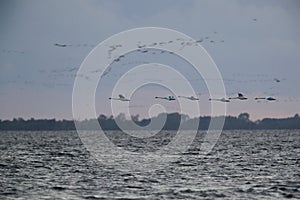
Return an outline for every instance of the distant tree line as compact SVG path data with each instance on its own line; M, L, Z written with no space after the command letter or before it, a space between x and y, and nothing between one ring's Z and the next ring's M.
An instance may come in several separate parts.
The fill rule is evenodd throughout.
M133 122L140 127L146 127L153 120L159 121L165 115L166 117L166 121L161 129L166 130L178 130L181 121L182 121L181 128L187 130L195 128L192 125L199 123L198 130L207 130L211 121L212 117L208 116L205 116L197 118L189 118L189 116L177 113L170 113L170 114L161 114L150 119L143 119L139 120L139 115L133 116L132 115L131 120L127 120L124 114L121 114L114 119L112 116L108 117L104 115L100 115L97 119L92 119L80 121L76 121L77 128L88 130L97 130L99 123L103 130L121 130L116 122L122 123L124 125L129 124ZM271 118L265 118L261 120L251 121L248 113L241 113L238 117L230 116L226 116L223 130L231 130L244 129L248 130L261 129L300 129L300 118L298 114L292 117L279 119ZM75 122L72 120L41 119L36 119L32 118L28 120L25 120L21 118L10 120L0 120L0 130L26 130L30 131L47 130L76 130ZM214 117L214 119L221 118L219 117Z

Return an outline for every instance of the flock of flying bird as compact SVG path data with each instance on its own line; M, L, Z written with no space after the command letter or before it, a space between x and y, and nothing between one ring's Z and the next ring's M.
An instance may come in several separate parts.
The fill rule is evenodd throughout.
M208 36L205 37L198 40L186 40L182 38L177 38L172 40L166 41L159 41L153 42L149 44L143 44L140 42L137 43L137 51L141 53L150 53L154 54L158 52L150 51L149 50L160 46L174 44L178 44L178 51L189 46L196 45L205 41L206 41L212 44L216 43L218 41L212 39ZM118 62L126 56L124 55L117 55L115 54L119 48L121 48L124 46L121 44L116 44L108 47L108 57L109 59L113 58L113 62ZM237 97L221 98L209 98L209 101L217 101L226 103L235 100L239 100L244 101L248 99L242 93L238 93ZM54 46L64 48L73 46L76 47L85 46L89 46L93 47L96 45L90 45L86 44L82 45L78 44L79 45L63 44L55 43ZM171 95L167 96L156 96L155 99L161 99L169 101L173 101L176 100L175 96ZM120 93L118 97L111 97L108 99L112 100L125 101L131 101ZM258 101L262 100L269 101L276 101L276 98L269 96L264 97L256 97L255 100ZM198 97L190 96L178 96L178 98L182 98L193 101L198 101L199 99ZM105 76L111 72L111 65L102 73L102 77ZM160 49L160 53L168 53L172 54L175 52L168 52ZM279 83L281 79L274 78L273 81ZM220 43L224 43L224 39L218 40ZM257 19L251 19L256 23ZM215 30L213 34L218 34Z
M231 101L232 100L245 100L249 99L242 94L243 93L237 93L239 94L235 97L223 98L218 99L210 98L209 97L209 101L217 101L224 102L226 103ZM118 97L111 97L108 99L112 100L125 101L129 101L131 100L127 98L123 95L121 94L120 93ZM177 99L172 95L168 95L170 96L163 96L165 97L157 96L156 95L155 99L161 99L169 101L173 101ZM269 96L267 97L256 97L255 100L260 100L273 101L277 100L273 97ZM199 100L199 98L192 96L178 96L178 98L184 98L190 100L195 101Z
M201 38L197 40L186 40L182 38L176 38L166 41L155 41L146 45L141 42L137 42L137 52L145 54L147 53L152 54L162 54L167 53L171 54L175 53L157 49L154 47L162 47L162 46L175 44L178 45L178 51L191 46L206 42L208 44L224 43L225 41L221 38L214 38L219 33L215 31L213 33L214 37L207 36ZM118 49L124 46L121 44L115 44L108 47L107 54L109 59L113 58L113 62L120 62L127 55L118 55L117 53ZM76 76L84 78L89 80L88 74L77 74L72 75L68 74L78 71L78 67L74 67L61 70L51 70L52 76L64 75L64 73L69 73L65 76L75 77ZM238 95L234 97L225 98L209 98L208 101L215 101L227 103L236 100L244 101L249 99L243 94L238 92ZM169 95L167 96L156 96L153 98L169 101L174 101L178 99L176 98L181 98L192 101L199 101L200 99L194 96L177 96ZM82 44L73 44L57 43L52 44L58 48L70 48L91 47L93 48L97 45L84 43ZM264 97L257 97L253 100L259 101L261 100L271 102L277 99L269 95ZM126 101L130 101L130 99L119 93L118 97L110 97L109 100ZM9 50L3 49L2 52L4 54L24 54L24 51L13 50ZM102 72L102 76L106 76L106 75L111 73L111 66L109 66L106 71ZM282 79L275 78L271 80L277 83L281 82ZM48 71L40 70L41 74ZM99 71L91 71L91 73L96 73ZM252 19L254 23L258 19ZM248 80L249 83L253 80ZM233 80L227 80L231 82ZM257 81L256 79L252 81Z
M177 38L173 40L157 42L154 42L150 44L141 44L141 42L138 42L137 47L137 51L141 53L150 53L150 48L155 48L153 47L167 45L173 43L177 43L179 46L178 50L182 50L184 48L188 46L197 45L198 43L202 43L204 40L208 40L211 44L216 42L213 40L209 40L208 36L202 39L196 40L185 40L181 38ZM115 44L117 45L113 45L109 46L108 53L108 57L109 59L113 57L113 62L118 62L125 57L125 55L121 55L113 56L113 53L123 46L121 45L123 44ZM209 101L217 101L227 103L233 100L239 100L243 101L248 99L246 96L241 93L237 93L239 94L235 97L223 98L209 98ZM175 96L171 95L167 95L169 96L156 96L155 99L161 99L169 101L173 101L176 100ZM130 99L121 94L120 93L118 97L111 97L108 99L112 100L125 101L130 101ZM255 100L258 101L262 100L269 101L274 101L277 99L276 98L269 96L265 96L267 97L256 97ZM199 99L198 97L190 96L178 96L178 98L182 98L193 101L198 101ZM109 67L103 72L102 77L105 76L111 72L111 67ZM54 44L55 46L60 47L66 47L71 46L73 45L59 44ZM279 83L281 79L275 78L272 80L278 83ZM167 52L163 50L162 49L160 53L165 53ZM224 43L224 39L219 42ZM175 52L169 52L168 53L172 54ZM152 51L152 55L156 53ZM214 32L215 35L218 32Z

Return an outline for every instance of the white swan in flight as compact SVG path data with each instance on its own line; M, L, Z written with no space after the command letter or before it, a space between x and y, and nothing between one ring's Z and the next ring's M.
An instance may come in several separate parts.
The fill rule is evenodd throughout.
M225 98L217 99L215 99L209 98L209 101L215 101L226 102L224 103L230 102L230 100Z
M245 100L249 99L242 94L243 93L238 93L238 96L236 97L230 97L229 100L234 99Z
M121 94L120 93L118 98L113 98L111 97L108 99L113 100L126 101L130 101L130 99L124 98L126 97Z
M195 101L193 100L199 100L199 98L193 96L187 97L189 96L178 96L179 98L183 98L191 100Z
M257 100L263 100L269 101L273 101L277 100L273 97L258 97L254 99Z
M169 96L163 97L156 96L155 98L158 99L164 99L169 101L176 100L176 98L174 96L170 95Z

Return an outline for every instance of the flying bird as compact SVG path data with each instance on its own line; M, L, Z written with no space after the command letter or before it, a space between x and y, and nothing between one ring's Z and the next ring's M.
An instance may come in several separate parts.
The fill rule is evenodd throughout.
M257 100L263 100L269 101L273 101L277 100L273 97L258 97L254 99Z
M116 98L111 97L108 99L113 100L126 101L130 101L130 99L124 98L126 97L121 94L117 95L120 97Z
M147 53L148 51L149 50L145 49L140 52L142 53Z
M215 99L209 98L209 101L215 101L226 102L224 103L230 102L230 100L225 98L217 99Z
M155 42L149 45L150 46L156 46L158 44Z
M278 83L281 82L280 79L274 78L274 81Z
M120 57L119 57L115 59L114 58L114 62L119 62L120 61Z
M54 46L61 47L67 47L69 45L63 44L55 43Z
M199 98L193 96L187 97L189 96L178 96L179 98L183 98L191 100L195 101L193 100L199 100Z
M229 100L234 99L245 100L249 99L242 94L243 93L238 93L238 96L236 97L230 97Z
M196 41L196 43L200 43L203 42L203 39L200 39Z
M175 100L177 99L173 96L171 95L168 96L164 97L161 97L157 96L154 98L158 99L162 99L170 101Z

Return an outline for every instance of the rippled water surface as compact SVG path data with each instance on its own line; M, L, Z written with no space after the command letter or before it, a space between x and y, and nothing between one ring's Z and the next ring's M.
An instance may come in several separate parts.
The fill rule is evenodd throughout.
M0 199L131 199L269 199L300 198L300 131L227 131L223 132L218 142L211 153L203 157L198 156L198 147L201 142L201 137L197 137L191 149L176 160L154 170L123 170L118 167L118 163L106 165L105 161L99 162L86 150L76 132L0 132L0 148L1 152L0 169ZM169 137L149 142L134 145L137 150L148 145L155 149L173 137ZM121 132L110 132L110 136L119 147L126 147L129 142L120 136Z

